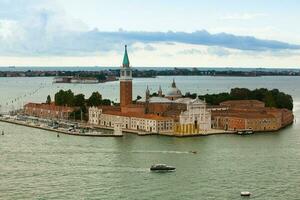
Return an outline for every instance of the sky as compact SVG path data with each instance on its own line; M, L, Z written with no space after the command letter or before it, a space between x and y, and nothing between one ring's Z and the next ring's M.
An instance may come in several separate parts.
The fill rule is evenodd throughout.
M300 14L300 0L209 0L153 0L149 1L135 0L18 0L0 0L0 66L121 66L124 44L127 44L131 65L135 67L266 67L294 68L300 67L300 28L299 24Z

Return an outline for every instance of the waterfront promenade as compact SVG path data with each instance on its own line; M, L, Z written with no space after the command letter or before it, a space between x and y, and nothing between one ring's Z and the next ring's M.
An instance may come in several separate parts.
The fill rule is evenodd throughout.
M31 122L27 121L22 121L12 118L8 118L0 117L0 121L3 122L33 128L64 134L76 136L102 137L122 137L123 135L112 134L99 132L95 131L91 132L86 132L84 133L76 131L70 131L64 128L54 128L47 126L44 124L35 124ZM236 132L232 131L227 131L214 129L209 131L204 131L200 133L194 134L175 134L170 132L156 133L147 132L139 130L123 129L122 128L122 132L125 133L135 134L139 136L145 136L156 135L172 137L189 137L204 136L222 134L236 134ZM113 131L114 129L110 127L102 126L98 125L96 126L84 123L80 123L80 128L87 129L100 129Z
M76 136L80 136L99 137L121 137L124 135L108 134L107 134L99 132L94 132L82 133L74 131L69 131L65 129L61 128L58 128L56 129L41 125L37 125L24 122L13 119L8 119L0 118L0 122L4 122L17 125L24 126L32 128L35 128L48 131L64 134Z

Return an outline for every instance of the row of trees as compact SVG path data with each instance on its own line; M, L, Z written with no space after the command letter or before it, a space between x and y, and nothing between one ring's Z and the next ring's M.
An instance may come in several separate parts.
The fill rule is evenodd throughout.
M87 119L88 107L93 106L107 105L111 105L112 102L108 99L102 99L102 95L98 92L93 92L90 97L86 99L84 94L76 94L76 95L70 90L61 90L55 94L54 101L55 105L60 106L64 106L77 107L78 109L72 113L70 113L70 117L77 119ZM50 104L51 102L51 98L49 94L47 97L46 103Z
M107 105L111 105L111 101L108 99L102 99L102 95L98 92L93 92L89 98L87 99L85 99L85 95L83 94L76 94L76 95L70 90L65 90L67 91L61 90L55 94L55 105L62 106L74 106L78 107L91 106ZM48 103L48 99L47 97L47 101Z
M265 88L250 90L246 88L233 88L229 93L209 94L196 96L198 95L196 93L190 94L192 93L187 93L186 92L185 97L189 97L194 99L198 97L199 99L206 100L206 102L212 105L217 105L224 101L231 100L256 100L263 101L267 107L285 108L291 110L293 109L293 99L290 95L280 91L276 89L269 90Z

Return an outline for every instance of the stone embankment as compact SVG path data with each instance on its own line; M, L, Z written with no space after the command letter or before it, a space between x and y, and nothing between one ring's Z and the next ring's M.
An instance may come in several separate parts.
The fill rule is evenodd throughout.
M107 134L96 132L81 133L79 132L73 131L69 131L65 129L59 128L56 129L49 127L38 125L31 124L24 122L19 121L12 119L6 119L0 118L0 121L12 124L24 126L32 128L35 128L43 130L50 131L63 134L78 136L82 136L97 137L121 137L124 135Z

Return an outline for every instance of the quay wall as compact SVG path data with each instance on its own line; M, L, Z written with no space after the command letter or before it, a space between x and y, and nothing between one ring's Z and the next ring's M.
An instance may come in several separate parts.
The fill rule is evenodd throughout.
M62 129L53 129L45 127L38 126L24 123L18 122L14 120L12 120L0 119L1 122L3 122L17 125L24 126L32 128L35 128L43 130L50 131L63 134L78 136L98 137L122 137L123 135L106 134L102 134L80 133L73 132L61 130Z

